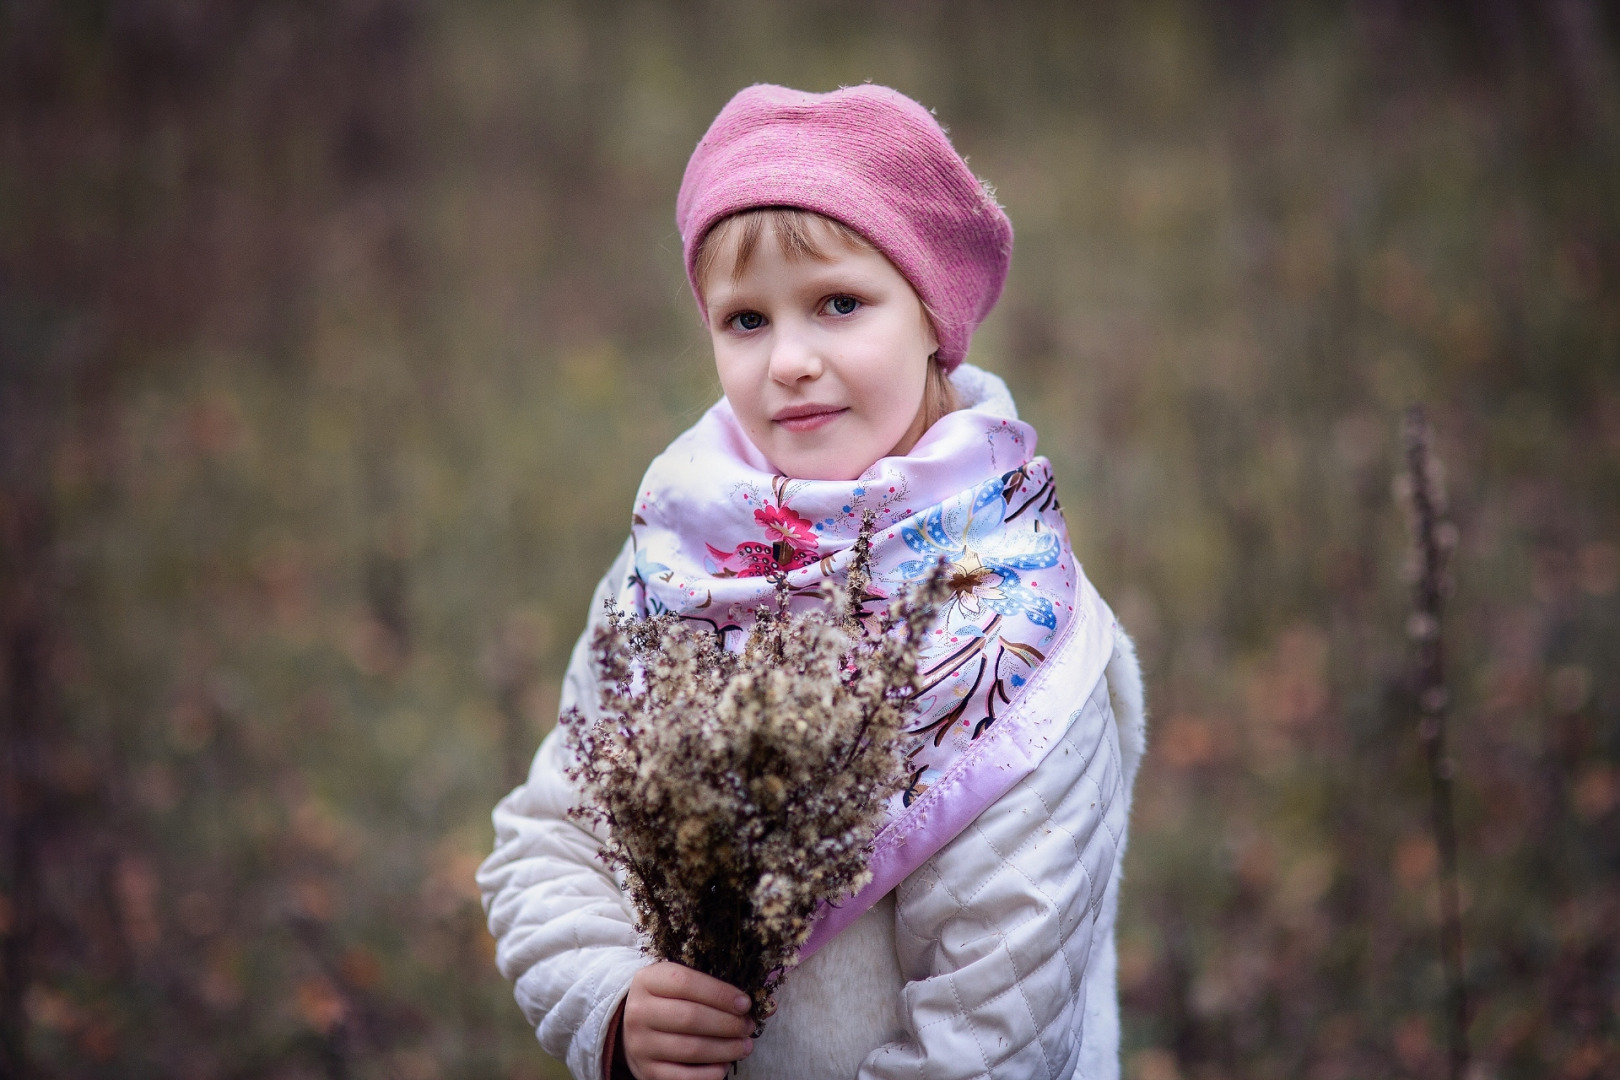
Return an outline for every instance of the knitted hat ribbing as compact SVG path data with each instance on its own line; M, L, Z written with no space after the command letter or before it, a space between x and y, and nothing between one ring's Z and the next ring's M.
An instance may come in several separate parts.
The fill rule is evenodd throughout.
M676 222L682 238L688 276L705 321L707 314L694 272L699 244L712 226L725 216L747 209L772 206L796 207L839 220L867 238L897 267L936 316L940 363L949 372L966 356L973 331L992 309L1004 285L1012 248L1012 224L955 151L935 118L917 102L890 88L865 83L820 95L762 83L740 91L721 110L689 160L677 199Z

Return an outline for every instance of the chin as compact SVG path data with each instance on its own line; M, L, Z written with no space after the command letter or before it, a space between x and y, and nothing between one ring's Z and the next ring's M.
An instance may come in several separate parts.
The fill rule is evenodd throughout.
M792 479L823 481L854 481L865 470L853 471L836 467L818 467L805 465L797 468L781 469L782 475Z
M891 438L887 432L857 431L852 433L826 430L816 433L818 438L802 440L780 439L775 447L778 453L764 452L766 457L781 475L796 479L848 482L858 480L875 463L886 456L895 456L894 448L904 433L898 432Z
M852 481L858 479L868 466L858 466L852 462L835 460L825 457L802 455L788 455L783 460L773 459L773 464L783 476L795 479L826 481Z

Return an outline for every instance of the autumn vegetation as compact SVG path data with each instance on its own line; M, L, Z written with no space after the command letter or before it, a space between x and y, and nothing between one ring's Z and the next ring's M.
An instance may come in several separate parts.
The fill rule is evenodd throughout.
M1011 279L973 358L1005 378L1053 463L1075 552L1141 646L1152 716L1125 867L1118 943L1129 1079L1441 1077L1449 1054L1438 847L1413 650L1406 516L1396 496L1405 408L1424 401L1456 531L1444 608L1445 732L1472 1067L1479 1078L1593 1080L1620 1072L1620 21L1598 2L1356 3L632 3L363 0L294 4L18 0L0 7L0 1075L30 1078L547 1078L564 1074L540 1052L494 968L472 873L492 842L489 813L556 719L559 681L597 580L623 542L636 479L718 393L673 236L673 198L690 148L730 93L757 80L823 89L872 77L936 107L973 168L992 180L1018 231Z

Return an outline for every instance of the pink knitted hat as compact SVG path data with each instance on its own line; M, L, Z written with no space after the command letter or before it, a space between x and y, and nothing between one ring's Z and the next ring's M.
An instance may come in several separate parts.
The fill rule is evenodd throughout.
M688 276L705 321L707 314L694 272L699 243L713 225L726 216L746 209L777 206L805 209L841 221L868 239L897 267L936 316L940 363L949 372L966 356L973 331L988 314L1001 293L1012 253L1012 227L1009 219L974 176L931 113L910 98L890 88L865 83L820 95L762 83L740 91L722 109L690 158L677 199L676 222L682 238Z

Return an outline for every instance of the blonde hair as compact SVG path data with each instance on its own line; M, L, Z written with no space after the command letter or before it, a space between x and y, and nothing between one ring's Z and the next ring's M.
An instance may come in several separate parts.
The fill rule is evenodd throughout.
M792 207L762 207L727 215L710 228L699 242L693 261L693 277L700 289L714 271L732 233L737 234L730 276L732 283L739 281L758 250L768 227L781 252L790 261L809 260L825 262L833 258L823 243L830 232L832 239L854 251L878 250L869 240L842 222L810 211ZM930 354L922 404L925 431L946 415L963 407L959 396L936 354ZM919 294L918 300L937 337L938 319Z

